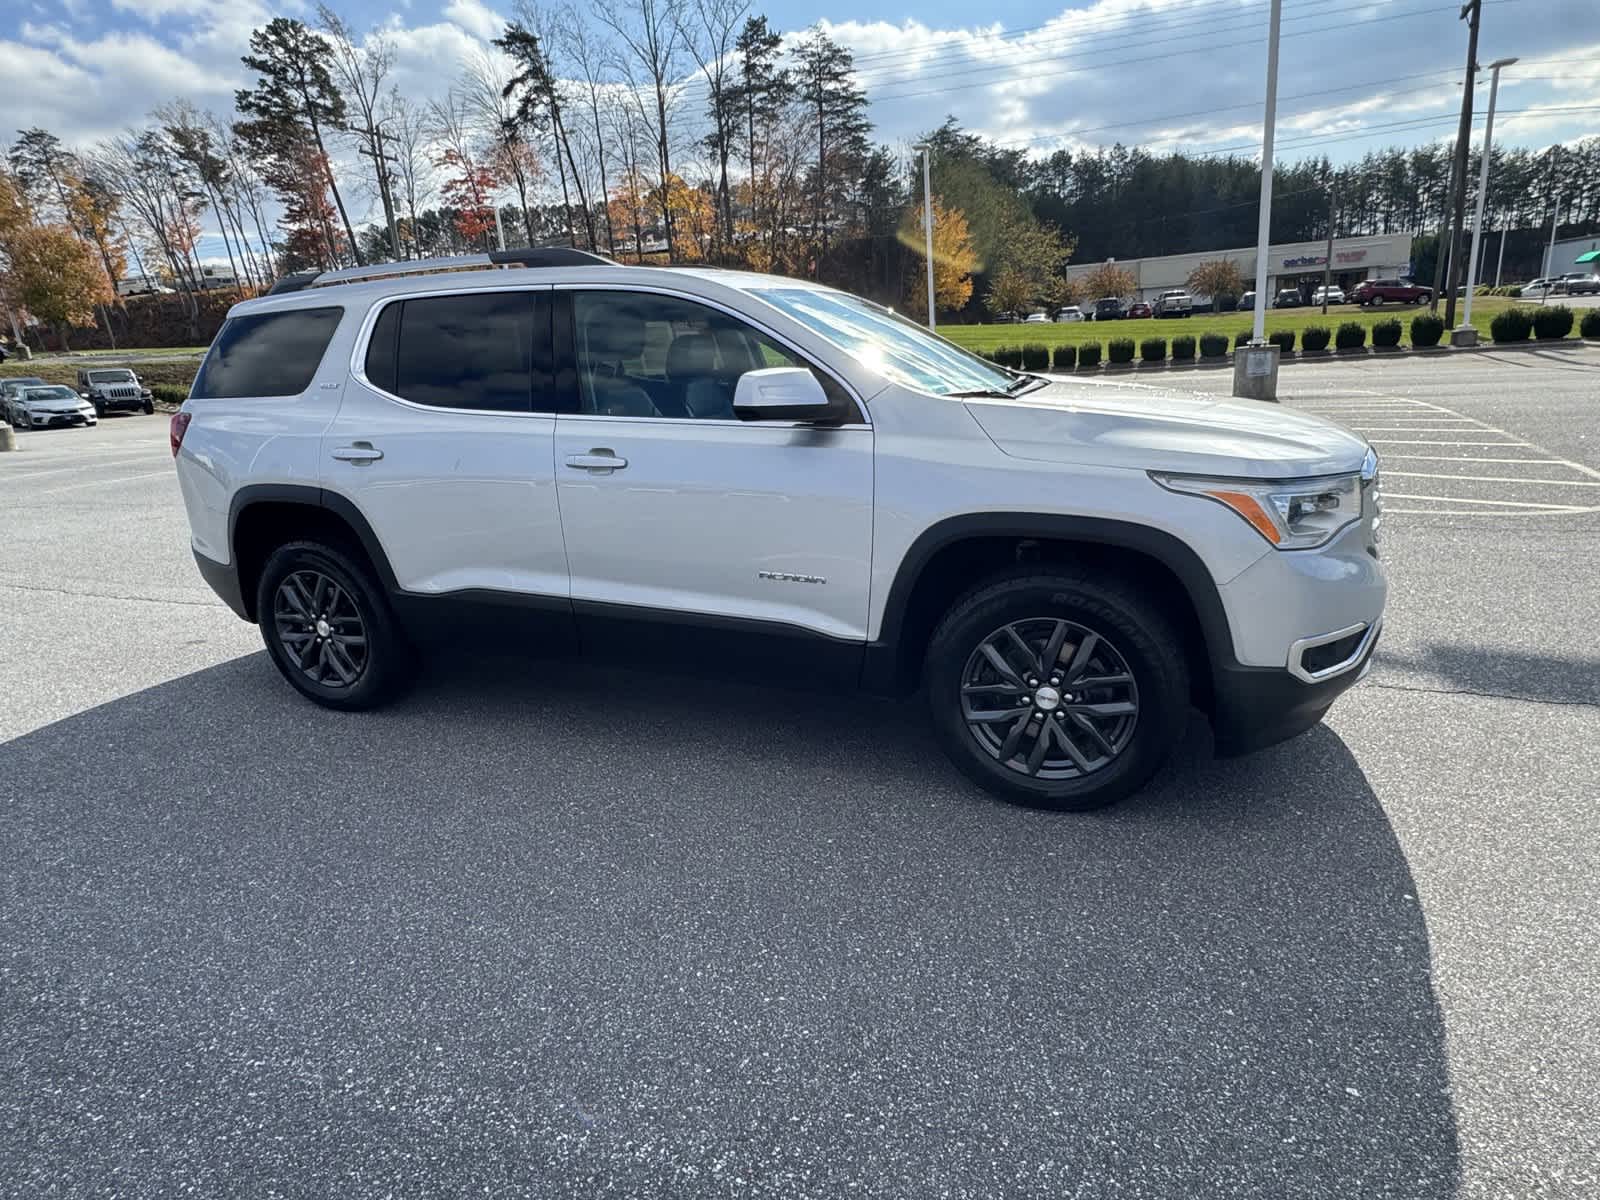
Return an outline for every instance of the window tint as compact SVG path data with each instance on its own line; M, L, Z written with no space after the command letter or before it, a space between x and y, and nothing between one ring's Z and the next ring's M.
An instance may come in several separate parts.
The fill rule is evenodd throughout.
M531 408L534 295L527 292L492 292L405 300L394 353L394 393L410 401L431 406L501 411L527 411Z
M230 318L223 326L204 361L191 391L194 398L270 397L296 395L308 388L344 311L339 307L282 310Z
M714 419L734 420L733 397L738 378L746 371L772 367L798 367L812 370L832 402L853 409L853 402L833 379L759 331L720 310L674 297L644 293L579 290L572 292L580 412L616 416Z
M365 362L365 373L369 381L375 386L394 395L396 384L396 354L402 307L401 303L389 303L381 312L372 330Z

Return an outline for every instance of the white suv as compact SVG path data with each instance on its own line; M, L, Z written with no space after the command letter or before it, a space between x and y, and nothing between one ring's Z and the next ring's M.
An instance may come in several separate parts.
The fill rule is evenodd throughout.
M1196 397L1121 381L1058 380L1000 369L870 302L804 281L731 271L624 267L576 251L542 250L358 269L284 281L272 295L234 306L171 430L199 570L238 615L259 624L273 661L297 690L330 708L365 709L392 699L409 679L418 649L442 634L545 640L632 663L662 659L786 680L804 677L899 694L925 689L936 733L956 765L1007 797L1068 809L1109 803L1142 785L1181 735L1191 703L1208 712L1223 753L1260 747L1306 729L1364 672L1380 627L1387 587L1375 544L1380 511L1375 454L1361 438L1323 420L1273 406Z

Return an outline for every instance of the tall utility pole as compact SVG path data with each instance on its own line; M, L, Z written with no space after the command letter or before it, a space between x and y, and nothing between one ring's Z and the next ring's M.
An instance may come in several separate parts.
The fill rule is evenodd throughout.
M1468 264L1462 329L1471 328L1470 321L1473 298L1479 266L1479 250L1482 238L1488 180L1492 148L1492 136L1500 70L1516 62L1517 58L1509 57L1496 60L1490 64L1491 82L1475 209L1472 246Z
M367 145L359 146L356 152L373 159L389 233L392 261L398 261L402 258L389 179L388 164L398 161L384 150L381 120L374 127Z
M1449 205L1450 198L1455 192L1457 173L1459 161L1453 150L1451 160L1451 170L1449 187L1443 199L1440 226L1436 244L1435 267L1429 304L1430 312L1437 312L1439 298L1443 292L1444 284L1444 271L1448 255L1448 244L1451 228Z
M1324 278L1322 292L1321 313L1326 315L1328 306L1328 294L1331 283L1331 271L1333 255L1334 229L1334 202L1331 172L1325 176L1327 212L1327 233Z
M1271 0L1264 116L1256 269L1256 297L1251 345L1265 345L1264 325L1267 297L1268 259L1269 255L1276 101L1281 13L1281 0Z
M931 331L936 329L933 218L931 203L931 176L930 157L931 147L924 145L922 151L927 294L928 327Z
M1477 49L1481 14L1481 0L1469 0L1462 7L1460 16L1468 21L1469 31L1466 71L1463 87L1463 97L1456 149L1455 192L1453 199L1453 221L1451 233L1451 258L1448 277L1445 322L1446 328L1455 328L1455 296L1461 260L1461 240L1464 223L1467 173L1470 142Z

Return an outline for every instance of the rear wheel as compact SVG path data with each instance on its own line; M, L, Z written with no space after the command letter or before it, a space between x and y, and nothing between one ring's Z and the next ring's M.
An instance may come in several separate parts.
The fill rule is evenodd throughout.
M411 678L413 653L400 631L380 585L365 565L341 548L314 542L292 542L274 550L263 568L257 592L257 617L269 655L289 683L307 697L329 708L356 710L378 707L394 698Z
M1183 645L1167 616L1118 579L1018 571L992 580L958 601L934 633L925 663L925 680L934 726L945 751L962 771L997 795L1043 807L1080 811L1113 803L1139 788L1157 770L1181 735L1187 717L1188 677Z

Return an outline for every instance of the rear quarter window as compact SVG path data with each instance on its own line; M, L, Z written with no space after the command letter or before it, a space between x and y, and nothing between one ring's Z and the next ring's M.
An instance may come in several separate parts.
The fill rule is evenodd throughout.
M292 396L303 392L311 382L343 315L343 307L330 306L259 313L230 318L220 331L197 376L190 395L196 399Z

